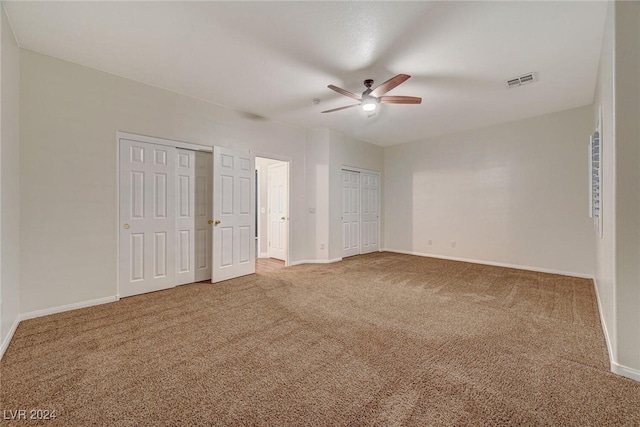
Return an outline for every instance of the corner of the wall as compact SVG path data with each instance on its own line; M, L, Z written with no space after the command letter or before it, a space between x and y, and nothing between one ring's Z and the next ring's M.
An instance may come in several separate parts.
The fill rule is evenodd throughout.
M600 322L605 340L609 357L611 369L612 372L615 372L614 366L619 366L615 360L615 356L613 350L612 342L606 322L599 293L599 288L597 282L597 280L594 276L593 280L594 288L600 321Z
M12 339L15 333L20 322L20 318L16 318L11 327L7 335L3 341L0 347L0 360L1 360L9 346Z

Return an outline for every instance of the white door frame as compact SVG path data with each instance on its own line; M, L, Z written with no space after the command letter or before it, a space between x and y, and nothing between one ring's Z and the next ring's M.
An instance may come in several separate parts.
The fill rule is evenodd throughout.
M254 152L256 159L257 157L280 161L286 163L287 173L287 184L286 182L289 212L288 219L286 222L287 232L287 247L285 255L285 266L290 266L290 258L292 235L291 221L292 217L291 202L291 168L292 160L290 157ZM258 236L260 236L260 231L258 231ZM258 247L260 246L260 242L258 242ZM262 181L263 178L258 177ZM258 207L256 207L257 213L258 211ZM258 220L258 227L260 223ZM258 185L257 181L255 185Z
M134 141L151 143L158 145L189 149L196 151L201 151L212 152L214 147L185 142L135 134L121 131L117 131L116 134L116 174L116 205L114 227L116 239L116 299L120 300L120 279L119 281L120 270L120 205L120 140L125 139Z
M352 172L365 173L375 175L378 177L379 186L378 187L379 192L378 195L378 207L379 217L383 216L382 215L381 207L382 195L382 187L381 172L379 171L372 170L356 167L346 165L342 165L341 170L352 171ZM382 247L380 238L381 236L382 228L381 224L382 218L379 218L380 220L378 224L378 242L379 252ZM360 212L360 219L362 216L362 212Z

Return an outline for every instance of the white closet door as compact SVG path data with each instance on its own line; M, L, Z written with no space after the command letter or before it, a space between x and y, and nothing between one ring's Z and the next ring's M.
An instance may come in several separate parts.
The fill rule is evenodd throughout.
M255 155L215 146L213 160L213 212L214 222L213 241L212 282L217 282L249 274L255 273Z
M287 225L288 215L288 197L287 190L288 176L287 163L279 163L268 166L269 228L269 257L284 260L286 259L287 246L288 242L288 229Z
M342 217L343 239L343 257L358 255L360 251L360 173L346 170L342 170L342 184L343 206Z
M176 196L175 200L176 204L176 285L191 283L195 282L195 241L194 237L195 231L195 187L194 183L195 179L195 152L191 150L180 149L176 149Z
M175 148L121 139L120 144L120 176L119 273L120 297L127 296L169 288L175 286L175 204L174 200L175 178Z
M361 180L361 249L360 254L375 252L379 250L379 175L362 172L360 176Z
M196 152L195 157L196 168L195 173L195 281L211 280L212 218L212 192L211 188L212 174L212 153L202 152Z

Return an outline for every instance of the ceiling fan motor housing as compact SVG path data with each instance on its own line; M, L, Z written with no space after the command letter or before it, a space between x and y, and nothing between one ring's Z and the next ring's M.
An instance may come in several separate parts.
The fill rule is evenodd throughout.
M362 96L364 100L366 96L367 98L372 91L371 86L373 85L374 81L375 80L370 79L366 79L365 81L364 79L364 84L367 89L364 91L362 95Z

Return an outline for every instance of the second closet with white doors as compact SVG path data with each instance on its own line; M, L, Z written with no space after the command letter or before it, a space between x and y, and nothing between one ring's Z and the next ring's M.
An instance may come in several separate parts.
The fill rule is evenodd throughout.
M119 204L119 296L124 297L168 288L211 278L211 175L212 153L120 138Z
M379 237L380 229L379 214L380 174L373 172L342 169L342 213L343 257L346 257L374 252L379 250Z

